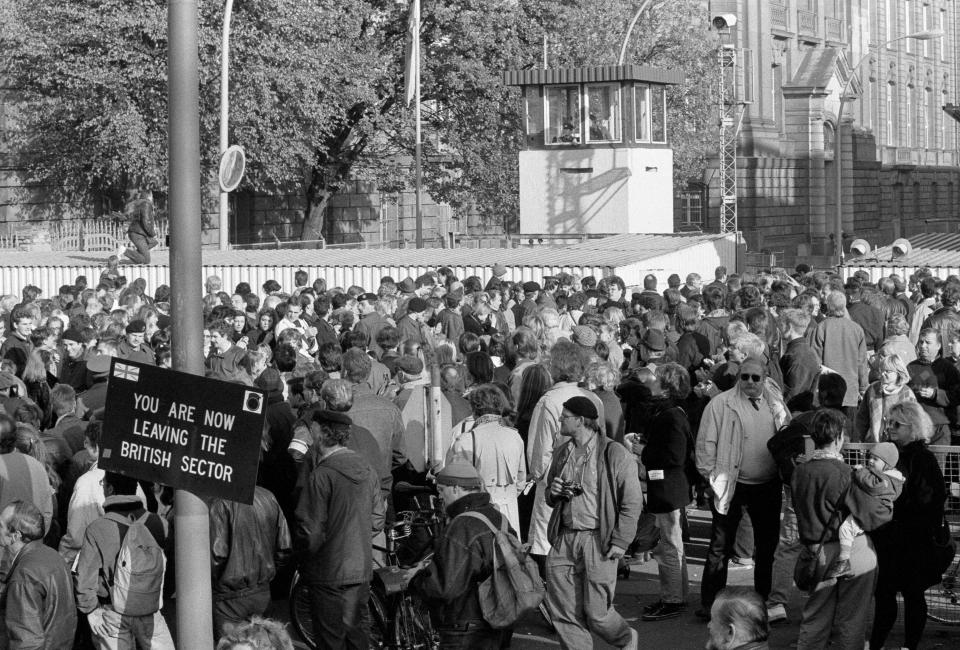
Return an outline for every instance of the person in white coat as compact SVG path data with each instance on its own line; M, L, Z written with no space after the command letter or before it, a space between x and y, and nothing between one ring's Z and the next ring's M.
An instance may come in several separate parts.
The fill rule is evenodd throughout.
M503 423L503 415L510 410L507 398L499 388L491 384L483 384L473 388L469 396L474 418L464 420L454 431L451 445L446 455L445 463L462 462L472 465L482 477L485 491L490 494L491 501L508 520L515 532L519 535L519 516L517 496L526 487L527 477L523 442L517 430Z

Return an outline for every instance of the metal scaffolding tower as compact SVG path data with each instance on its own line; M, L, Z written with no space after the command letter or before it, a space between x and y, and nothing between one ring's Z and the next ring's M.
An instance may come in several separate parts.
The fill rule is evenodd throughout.
M725 44L721 48L718 55L719 71L719 87L718 98L720 113L720 148L721 197L720 232L738 232L737 199L737 145L746 105L752 90L749 84L749 72L745 76L744 71L750 61L750 52L743 50L738 51L734 46Z

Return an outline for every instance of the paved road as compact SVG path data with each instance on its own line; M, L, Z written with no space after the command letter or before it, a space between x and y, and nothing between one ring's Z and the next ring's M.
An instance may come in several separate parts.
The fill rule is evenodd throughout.
M639 621L643 606L658 600L658 581L655 561L633 565L630 578L618 584L616 598L617 610L640 631L641 648L654 649L703 649L706 639L706 625L693 615L699 601L699 588L709 531L710 512L690 508L688 515L691 526L691 540L687 547L689 556L690 604L688 612L678 618L654 623ZM538 615L531 615L515 631L512 648L519 650L537 650L560 647L557 638L546 626ZM788 607L789 621L772 627L770 647L775 650L785 650L796 647L800 615L803 604L802 596L798 592ZM924 650L945 649L960 650L960 628L931 624L927 629L923 645ZM729 573L729 584L752 585L753 573L752 569L732 569ZM268 615L285 620L289 619L286 602L275 602ZM899 622L887 644L888 648L898 647L902 640L902 626ZM610 647L596 639L595 647L605 649Z

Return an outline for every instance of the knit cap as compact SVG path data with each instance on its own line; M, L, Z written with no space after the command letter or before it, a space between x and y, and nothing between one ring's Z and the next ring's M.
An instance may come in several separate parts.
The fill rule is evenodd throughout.
M576 343L587 348L594 348L597 342L597 337L596 333L591 327L583 325L577 325L572 330L572 340Z
M483 481L476 469L470 464L458 461L448 464L436 475L435 480L438 485L468 487L479 488L483 486Z
M895 444L890 442L882 442L876 444L870 449L870 453L874 456L881 459L890 467L896 467L899 459L899 452Z

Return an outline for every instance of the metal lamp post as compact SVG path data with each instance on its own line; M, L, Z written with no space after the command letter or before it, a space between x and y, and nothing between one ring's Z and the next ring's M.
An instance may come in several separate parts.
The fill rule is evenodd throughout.
M835 249L838 266L843 264L844 256L842 240L843 228L842 178L842 146L841 127L844 107L848 100L847 92L860 67L872 55L874 51L867 51L852 69L840 92L836 127L834 135L834 161L836 185L836 208L834 228ZM877 46L878 50L896 42L909 39L924 41L942 37L944 32L937 30L927 30L904 35L887 41Z
M226 0L225 4L222 33L221 79L220 90L220 114L219 153L222 158L228 147L229 107L229 39L233 0ZM219 194L219 250L229 250L228 194L221 186Z

